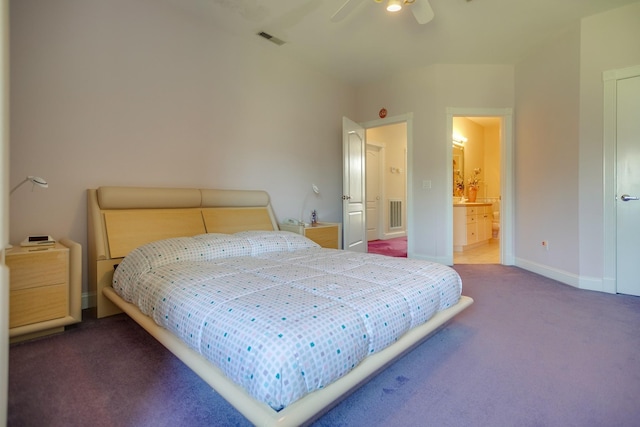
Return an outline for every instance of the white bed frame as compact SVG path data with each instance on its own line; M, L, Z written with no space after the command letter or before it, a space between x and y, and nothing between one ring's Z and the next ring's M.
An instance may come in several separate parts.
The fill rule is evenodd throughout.
M368 357L348 374L324 388L307 395L278 412L267 405L254 399L202 356L188 347L174 335L158 325L135 306L121 299L110 286L114 268L128 252L141 245L159 239L215 232L230 233L247 230L278 230L267 192L261 191L124 187L101 187L88 190L88 242L90 291L96 294L97 316L102 317L122 312L126 313L195 372L253 424L261 426L296 426L308 424L328 411L342 399L398 358L430 336L473 302L471 298L463 296L455 306L438 313L426 323L407 332L397 342L383 350Z

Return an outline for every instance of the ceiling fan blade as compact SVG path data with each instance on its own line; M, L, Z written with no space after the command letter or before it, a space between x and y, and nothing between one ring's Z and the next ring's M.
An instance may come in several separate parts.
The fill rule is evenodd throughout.
M428 0L416 0L411 6L412 13L419 24L425 24L431 21L434 17L434 13L432 8Z
M347 0L333 15L330 20L333 22L338 22L342 20L352 12L363 0Z

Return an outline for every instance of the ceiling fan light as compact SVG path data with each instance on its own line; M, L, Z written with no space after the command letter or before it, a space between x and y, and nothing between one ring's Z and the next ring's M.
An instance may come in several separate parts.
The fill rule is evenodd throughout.
M388 0L388 2L386 10L390 12L396 12L401 10L402 9L402 5L400 0Z

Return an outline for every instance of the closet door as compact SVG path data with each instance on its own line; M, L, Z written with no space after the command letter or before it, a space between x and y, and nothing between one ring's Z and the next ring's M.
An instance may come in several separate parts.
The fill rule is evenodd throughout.
M616 155L617 163L616 167L617 197L616 201L617 233L617 293L640 295L640 275L637 266L640 249L640 228L637 223L640 216L640 119L640 76L617 80L616 97Z

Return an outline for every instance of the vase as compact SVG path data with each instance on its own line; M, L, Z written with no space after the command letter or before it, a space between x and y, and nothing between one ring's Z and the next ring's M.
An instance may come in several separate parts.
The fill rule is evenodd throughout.
M477 197L477 188L475 187L469 187L468 192L468 201L471 202L475 202Z

